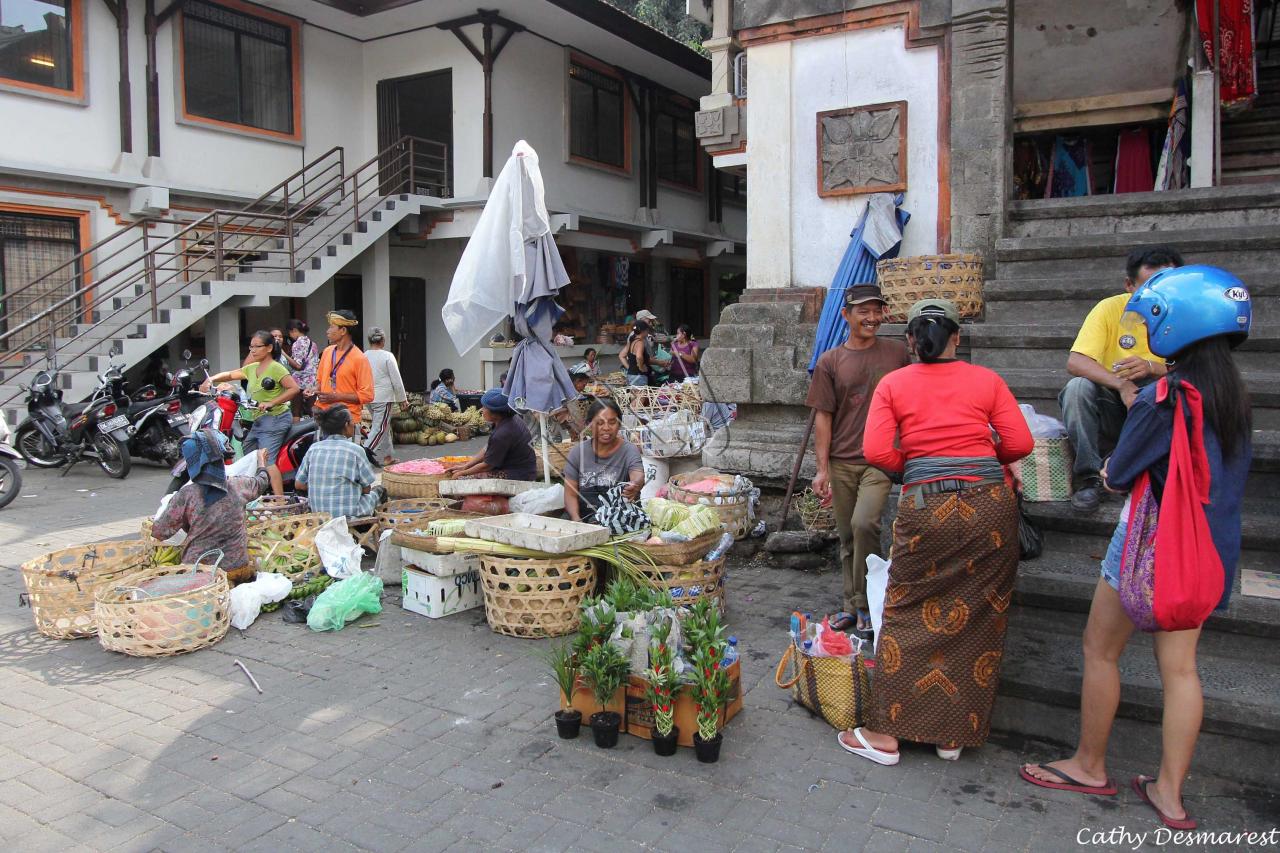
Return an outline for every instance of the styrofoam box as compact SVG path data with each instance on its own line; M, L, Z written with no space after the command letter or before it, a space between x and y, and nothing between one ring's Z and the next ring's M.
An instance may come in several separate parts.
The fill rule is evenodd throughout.
M432 618L439 618L483 606L483 596L479 571L474 570L444 577L438 577L406 565L402 574L402 606L407 610Z
M610 538L608 529L598 525L520 513L466 520L465 531L468 536L551 554L560 554L602 544Z
M492 479L475 479L443 480L439 482L438 487L442 496L463 497L473 495L486 495L513 496L532 489L543 487L542 483L494 478Z
M478 554L464 553L436 554L401 546L401 556L404 564L439 577L450 576L480 569L480 558Z

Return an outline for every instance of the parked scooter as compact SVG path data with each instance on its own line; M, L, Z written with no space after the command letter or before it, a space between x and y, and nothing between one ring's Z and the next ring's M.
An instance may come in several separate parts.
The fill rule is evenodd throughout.
M132 461L127 448L129 419L125 409L111 397L109 372L100 376L98 387L88 402L64 405L62 390L57 387L58 367L55 360L51 365L52 369L38 372L27 392L28 415L15 434L16 449L29 464L42 468L64 467L63 476L84 457L94 458L105 473L112 478L122 479L128 476ZM111 359L118 354L112 350Z
M201 391L190 366L191 350L184 350L183 355L186 365L176 373L169 376L169 392L163 396L155 395L153 385L131 395L128 411L131 420L129 449L133 456L152 460L173 467L181 458L180 444L183 437L190 434L189 415L210 397ZM207 375L208 361L202 359L198 366ZM118 402L123 391L122 377L115 395Z
M22 488L22 478L20 462L22 457L13 447L11 443L12 434L3 413L0 411L0 508L7 506L20 492Z

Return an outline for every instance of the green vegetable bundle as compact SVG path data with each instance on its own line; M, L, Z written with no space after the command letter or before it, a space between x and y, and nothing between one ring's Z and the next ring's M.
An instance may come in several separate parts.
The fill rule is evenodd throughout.
M690 506L661 498L651 498L645 502L644 509L649 516L653 526L659 530L664 531L673 530L690 516Z
M720 529L722 522L717 512L708 506L699 504L687 507L688 515L685 519L675 526L674 532L684 535L690 539L694 539L710 531Z

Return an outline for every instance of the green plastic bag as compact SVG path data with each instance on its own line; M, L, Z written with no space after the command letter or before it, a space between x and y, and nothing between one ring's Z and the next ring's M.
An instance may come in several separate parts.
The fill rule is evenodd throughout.
M380 577L369 573L362 572L332 584L317 597L307 617L308 627L316 631L339 630L348 622L354 620L364 613L380 613L382 608L381 601L383 583Z

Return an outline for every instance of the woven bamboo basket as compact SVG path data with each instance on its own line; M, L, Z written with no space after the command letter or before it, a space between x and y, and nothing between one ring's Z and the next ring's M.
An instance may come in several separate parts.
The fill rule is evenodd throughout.
M722 557L713 561L699 561L684 565L660 565L654 566L643 565L639 568L654 588L668 590L676 606L689 606L703 600L715 600L723 612L725 605L723 578L723 567L726 560Z
M270 521L280 518L303 514L310 510L306 497L285 495L286 496L265 495L251 502L246 507L246 523L253 523Z
M689 473L672 476L668 484L668 499L689 505L700 504L709 505L720 518L723 531L733 534L735 539L743 539L750 532L749 503L749 489L712 495L688 490L684 487L706 477L707 473L703 468Z
M687 542L652 545L636 543L638 547L647 553L656 564L673 567L689 565L698 561L717 544L722 532L713 530Z
M825 506L811 489L806 489L799 497L797 504L802 523L805 529L809 531L828 531L835 528L834 506L828 503Z
M949 254L945 255L925 255L879 261L876 266L878 281L887 304L884 321L895 323L905 322L908 309L917 301L928 298L940 298L952 301L958 309L962 319L975 319L981 316L983 308L982 286L984 270L982 256L975 254Z
M21 571L27 591L24 600L30 605L36 629L42 634L54 639L73 639L95 635L94 610L94 594L99 586L150 565L155 543L146 539L95 543L54 551L28 561L22 565Z
M317 571L321 565L319 553L313 541L302 542L281 540L269 541L259 539L252 542L249 548L250 561L255 571L274 572L295 579L310 571Z
M387 491L388 497L393 498L440 498L438 483L442 480L447 478L447 474L429 474L399 473L383 469L381 476L381 483Z
M212 566L177 565L143 570L126 575L108 584L100 585L95 594L95 620L100 643L104 649L138 657L163 657L191 652L214 644L224 637L230 626L230 588L225 572ZM138 585L163 577L192 573L208 578L201 586L187 591L142 598L138 596Z
M593 560L575 556L553 559L519 559L482 555L480 571L487 619L492 630L497 633L524 638L541 638L565 635L577 630L580 618L579 605L586 596L594 591L597 575Z
M459 504L457 501L441 498L408 498L388 501L379 508L376 514L379 524L379 536L384 529L408 525L412 528L427 524L428 517L443 511L454 511Z
M621 386L613 388L613 397L623 412L626 424L647 423L678 411L689 411L701 416L702 400L698 383L673 383L656 387L636 386Z
M551 473L553 477L561 477L570 452L577 443L573 440L566 440L554 443L547 443L547 456L551 465ZM544 466L540 442L535 441L530 445L534 451L536 460L536 479L540 481L544 476Z
M268 548L272 542L282 539L286 541L297 541L301 544L313 542L316 531L332 518L329 513L305 513L247 525L250 548L257 542L265 542Z

